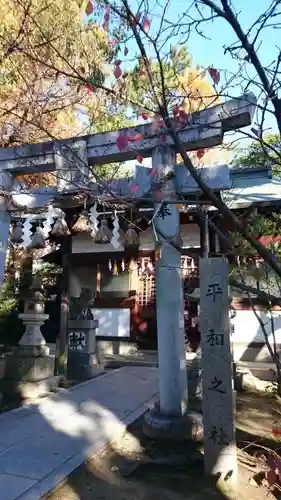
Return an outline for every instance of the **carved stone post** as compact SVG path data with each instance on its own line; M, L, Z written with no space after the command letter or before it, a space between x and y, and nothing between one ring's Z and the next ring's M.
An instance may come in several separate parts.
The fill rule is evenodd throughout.
M218 257L216 258L202 258L200 262L200 322L202 354L203 415L204 429L204 450L205 470L207 474L220 474L222 478L235 478L237 471L237 465L234 418L234 397L230 335L228 288L228 263L226 259Z
M68 323L68 350L67 371L68 379L77 380L85 380L96 376L104 372L104 368L100 361L98 352L95 332L98 327L99 321L95 320L91 309L94 305L94 300L92 292L90 290L82 288L79 298L72 297L70 303L70 313Z

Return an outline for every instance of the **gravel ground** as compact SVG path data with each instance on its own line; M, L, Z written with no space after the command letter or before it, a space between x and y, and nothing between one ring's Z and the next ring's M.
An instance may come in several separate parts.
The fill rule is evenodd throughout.
M172 444L160 445L147 439L142 432L142 419L131 425L120 441L115 443L82 465L71 474L65 483L49 496L47 500L179 500L183 499L194 500L220 500L224 499L235 500L272 500L280 497L278 492L274 495L265 488L254 485L250 480L253 473L243 467L239 467L239 480L234 493L226 485L216 484L214 480L205 478L203 472L202 449L195 449L186 444L181 446ZM267 397L249 393L237 397L238 423L243 421L242 432L238 431L238 438L255 441L257 432L269 437L272 429L272 407L281 406L280 402ZM175 467L175 461L185 456L185 466ZM170 465L166 464L169 455Z

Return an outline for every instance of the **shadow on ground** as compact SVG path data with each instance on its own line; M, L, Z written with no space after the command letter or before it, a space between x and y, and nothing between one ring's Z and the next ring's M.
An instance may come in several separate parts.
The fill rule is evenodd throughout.
M190 500L201 500L209 499L222 500L228 497L218 491L216 487L216 481L211 479L202 479L203 469L202 455L195 446L165 444L159 445L145 437L142 432L142 418L132 424L119 442L113 443L100 454L81 466L69 476L67 483L51 495L47 500L104 500L178 500L186 498ZM186 462L184 466L175 466L172 461L170 465L167 464L167 456L174 457L183 456L183 448L185 448ZM166 464L160 464L162 458Z
M159 445L144 436L142 430L142 418L131 425L118 442L113 443L105 450L78 468L68 477L67 482L50 496L48 500L117 500L180 500L184 498L189 500L226 499L233 499L238 500L246 498L257 499L280 499L280 492L276 491L269 494L265 488L257 488L249 485L250 473L243 468L239 473L239 492L234 496L228 489L220 490L215 479L205 478L202 459L202 450L199 446L184 444L180 445L168 444ZM237 396L237 436L240 442L240 448L247 446L249 442L256 442L271 448L280 448L280 444L272 435L272 412L277 407L281 408L280 403L271 397L247 394ZM168 465L164 458L168 456L173 457L186 454L186 465L176 466L174 462ZM100 421L101 432L104 432L104 422Z
M157 392L157 370L153 368L128 367L101 376L88 383L39 401L34 405L0 417L1 446L5 446L0 453L0 479L18 484L21 491L6 495L7 500L39 498L43 493L42 485L51 491L65 474L70 474L64 485L49 495L49 500L174 500L186 499L190 500L231 499L240 500L243 496L232 497L226 489L219 491L214 481L204 478L202 452L200 444L160 444L150 440L143 435L138 410ZM242 428L244 441L256 439L263 428L270 438L273 404L269 398L245 395L237 399L238 416L237 421ZM258 488L247 489L246 499L260 500L265 498L265 494ZM94 457L72 472L79 462L90 456ZM126 429L126 423L137 420ZM54 470L56 478L49 482ZM22 484L21 479L25 480L24 493ZM281 409L280 402L274 402ZM243 476L239 475L239 484Z

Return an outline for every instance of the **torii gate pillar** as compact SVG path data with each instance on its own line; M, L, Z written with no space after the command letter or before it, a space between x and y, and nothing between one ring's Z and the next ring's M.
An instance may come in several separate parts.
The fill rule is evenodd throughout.
M181 439L185 437L199 439L198 431L202 433L202 420L200 416L187 414L188 395L187 390L187 372L185 356L183 287L181 271L181 253L179 249L180 243L180 229L179 210L176 204L168 204L156 200L155 205L154 225L157 239L156 253L158 257L156 261L156 291L157 325L159 375L159 405L146 414L145 419L144 430L150 437L159 438ZM169 178L163 188L164 199L176 200L176 192L174 180L176 159L173 150L166 146L155 147L152 156L152 168L157 171L157 179Z
M177 205L156 202L154 224L159 239L156 264L156 297L159 367L159 378L160 410L162 414L176 417L181 416L185 413L187 406L187 382L185 356L184 328L182 326L183 295L182 290L181 263L181 252L175 247L180 245L180 231L179 210ZM152 167L156 170L159 179L174 174L174 166L176 162L175 154L170 148L162 146L154 149L152 156ZM176 198L173 178L163 186L163 195L171 200Z
M2 289L5 271L5 265L7 256L9 235L11 220L10 214L8 208L7 197L4 195L0 195L0 289ZM4 171L0 171L0 191L5 191L3 192L9 193L13 182L13 177L10 172Z

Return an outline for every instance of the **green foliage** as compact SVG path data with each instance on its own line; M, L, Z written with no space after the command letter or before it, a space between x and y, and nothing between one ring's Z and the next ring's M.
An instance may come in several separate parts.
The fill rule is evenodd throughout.
M69 137L118 129L132 124L127 118L122 107L118 101L101 88L94 85L102 86L105 81L104 67L112 62L116 56L118 48L111 45L108 34L93 20L87 23L83 22L84 3L73 0L44 0L38 4L37 0L8 0L0 4L0 17L2 21L0 28L0 76L1 92L0 115L0 146L10 146ZM24 179L30 186L44 186L53 184L54 180L52 174L26 175ZM96 173L100 178L118 176L119 164L100 167ZM91 81L93 86L86 86Z
M143 59L139 57L135 66L128 76L128 94L133 101L138 102L149 109L153 108L154 112L158 113L157 98L163 104L163 99L162 76L160 69L160 64L156 61L150 61L150 70L153 80L153 89ZM191 56L186 48L176 49L178 48L172 48L171 52L166 60L162 61L162 67L165 83L165 94L166 98L170 103L179 93L179 75L182 75L185 69L191 65Z
M19 297L16 297L13 290L8 281L6 281L2 287L2 291L0 295L0 343L4 343L10 345L14 345L18 342L24 331L24 327L21 321L18 317L20 310L20 302Z
M262 216L256 209L247 217L247 226L248 230L253 237L258 240L263 236L270 236L275 237L281 235L281 215L278 213L272 213L271 218ZM242 257L244 256L251 257L258 257L257 251L241 236L239 232L235 231L230 233L229 237L232 242L233 248L237 250L237 254ZM277 244L270 246L274 254L277 257L281 259L281 245Z
M243 281L247 284L264 291L280 298L281 290L281 278L277 274L272 271L271 267L264 262L260 262L259 255L257 251L237 232L232 232L229 236L237 255L239 256L238 260L231 266L231 275L239 281ZM270 236L274 238L281 235L281 215L273 212L271 218L262 216L255 210L247 219L247 227L253 237L258 240L262 237ZM266 246L278 260L281 260L281 245L279 241L275 242L273 241ZM257 259L259 262L257 265Z
M55 264L45 262L41 262L37 269L35 270L34 274L40 278L40 282L41 282L43 286L54 286L57 282L58 277L62 272L62 268L59 266Z
M281 288L281 280L265 263L261 263L258 268L254 261L260 257L258 253L243 237L236 231L230 234L230 238L237 253L240 257L240 266L234 265L231 273L238 279L242 276L249 282L251 279L259 283L260 288L276 296L280 296ZM233 163L234 166L261 167L267 167L272 169L273 175L279 176L281 172L281 143L279 134L267 134L255 141L251 142L249 146L243 150L238 151L234 158ZM281 235L281 214L272 212L271 217L265 217L255 210L246 220L248 230L254 238L258 240L264 236L276 237ZM274 241L266 245L266 246L278 260L281 260L281 245L279 241ZM249 262L253 259L251 265Z
M281 167L281 145L280 136L276 134L265 134L263 138L252 141L247 148L239 150L235 156L233 160L233 165L236 166L263 167L267 167L272 168L274 175L280 175Z
M166 103L170 113L174 105L180 105L187 113L199 110L204 106L213 104L218 100L212 86L205 77L205 73L198 67L193 65L192 57L186 47L172 47L170 52L167 57L161 60L161 64L155 59L149 61L149 73L143 59L140 57L132 71L128 75L126 85L127 93L130 99L156 114L159 112L158 101L162 107Z
M102 89L96 87L92 90L83 85L90 81L102 86L105 79L103 67L106 63L111 63L116 56L116 49L111 46L107 33L94 23L83 23L80 6L76 0L44 0L39 3L35 0L8 0L0 4L0 17L2 21L0 28L0 72L1 93L0 116L0 145L13 145L48 140L52 138L63 138L81 134L113 129L116 125L125 126L127 121L118 106L113 107L111 100Z

